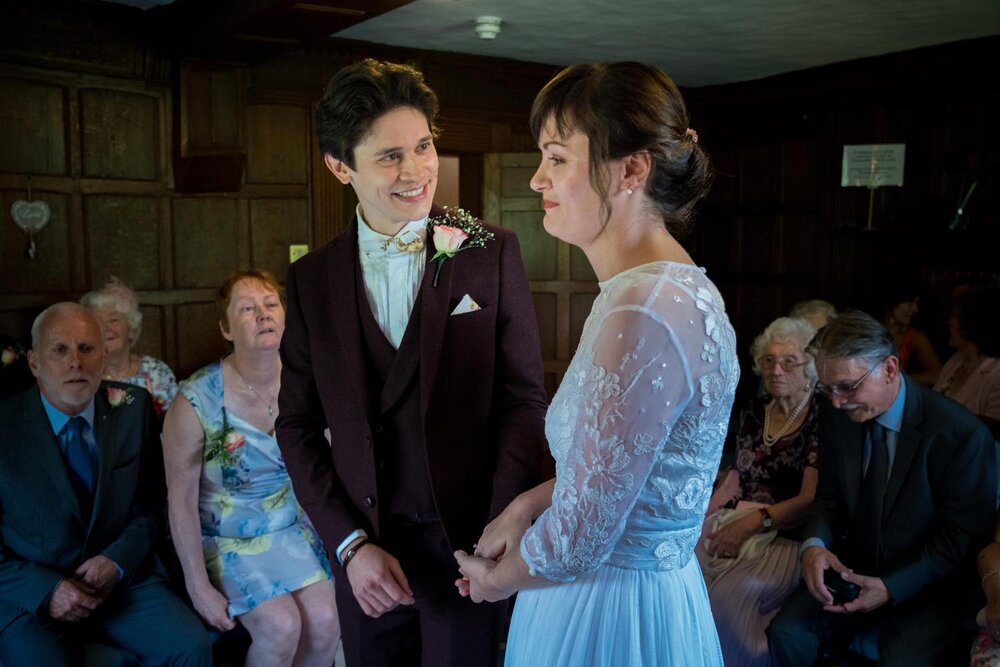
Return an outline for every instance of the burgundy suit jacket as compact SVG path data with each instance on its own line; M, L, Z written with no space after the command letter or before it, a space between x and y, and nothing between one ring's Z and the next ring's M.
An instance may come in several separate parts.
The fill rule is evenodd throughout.
M487 226L496 236L482 248L468 248L443 263L438 286L434 287L433 243L428 235L426 269L415 308L420 308L420 357L405 362L417 365L422 421L411 426L423 434L433 497L451 547L469 549L490 518L501 512L516 495L541 481L548 457L543 426L546 405L539 340L531 296L516 237L509 229ZM377 427L378 407L371 405L359 308L371 308L358 289L357 217L345 232L292 264L287 275L287 315L281 350L283 365L276 436L298 499L331 553L352 531L361 528L377 539L382 520L371 429ZM479 311L453 316L449 314L467 293L482 307ZM383 408L407 388L387 385L382 392ZM332 436L329 445L323 434L327 426Z

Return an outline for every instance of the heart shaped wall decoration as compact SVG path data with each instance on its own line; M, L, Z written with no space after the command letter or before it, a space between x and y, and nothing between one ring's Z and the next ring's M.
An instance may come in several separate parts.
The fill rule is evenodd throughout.
M28 234L33 234L38 232L45 227L50 218L50 209L46 201L36 201L16 200L11 207L11 214L15 224Z

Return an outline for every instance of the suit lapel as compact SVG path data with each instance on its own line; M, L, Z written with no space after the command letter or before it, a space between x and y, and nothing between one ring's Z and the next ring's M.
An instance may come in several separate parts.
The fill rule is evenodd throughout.
M24 413L26 436L23 441L23 446L31 447L40 467L45 470L53 485L57 489L65 502L70 506L75 517L83 524L84 520L79 499L71 484L66 464L57 437L52 430L51 424L41 402L39 390L36 386L24 395Z
M887 487L883 510L883 518L888 516L900 492L920 443L920 432L917 428L921 422L922 408L922 403L918 388L904 376L902 381L907 382L902 424L902 429L898 436L895 455Z
M842 445L845 449L843 460L844 468L841 472L844 481L845 497L848 504L849 516L855 516L863 469L863 459L865 440L865 430L858 424L850 420L844 415L845 432ZM832 446L837 446L834 442Z
M118 442L115 436L118 431L116 427L117 417L107 401L107 387L103 382L95 397L95 406L93 432L96 441L97 459L97 477L95 483L93 508L90 519L90 525L87 532L88 539L94 527L97 518L101 512L103 501L109 490L110 476L117 458L117 446Z
M357 245L357 218L356 214L346 233L339 236L329 247L327 261L330 283L328 287L333 315L331 322L340 343L341 355L347 371L348 378L354 386L358 401L371 423L369 390L364 362L364 347L358 309L366 305L358 302L359 285L356 277L359 272L356 265L359 261Z
M435 262L429 261L433 254L428 250L428 260L423 279L419 298L422 302L420 328L420 367L421 415L426 414L443 350L443 341L447 323L454 266L457 257L445 260L441 268L438 285L433 287L434 275L438 268Z

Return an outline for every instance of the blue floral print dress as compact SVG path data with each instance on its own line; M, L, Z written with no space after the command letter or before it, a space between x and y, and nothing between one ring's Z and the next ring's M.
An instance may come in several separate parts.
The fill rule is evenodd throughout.
M227 597L231 616L246 613L264 601L330 578L329 562L314 529L297 502L274 435L266 433L225 410L221 362L217 362L200 370L180 384L180 392L192 405L205 433L204 462L200 478L199 509L203 548L208 574L212 584Z

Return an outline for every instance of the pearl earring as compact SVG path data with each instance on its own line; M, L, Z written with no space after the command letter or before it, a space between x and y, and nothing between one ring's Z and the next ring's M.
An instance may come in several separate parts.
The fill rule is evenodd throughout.
M629 196L634 193L632 188L627 188L626 191L626 195Z

